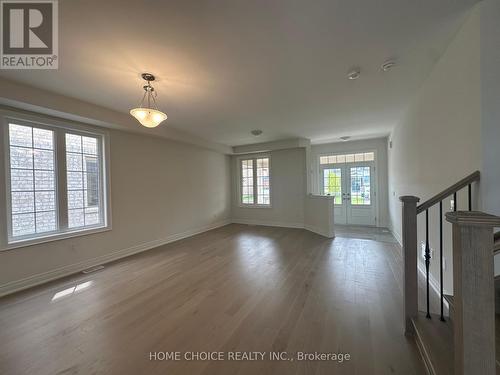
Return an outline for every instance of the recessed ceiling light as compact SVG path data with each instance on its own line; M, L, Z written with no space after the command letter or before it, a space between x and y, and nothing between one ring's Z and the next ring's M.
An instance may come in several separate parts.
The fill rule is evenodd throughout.
M360 68L353 68L348 74L347 76L349 80L355 80L359 78L361 73Z
M392 68L396 65L396 62L393 60L392 59L385 61L381 66L381 70L385 72L389 71Z
M352 137L348 136L343 136L339 138L343 141L347 141Z
M263 131L259 129L254 129L256 130L252 130L251 133L252 135L257 136L261 135L263 132Z

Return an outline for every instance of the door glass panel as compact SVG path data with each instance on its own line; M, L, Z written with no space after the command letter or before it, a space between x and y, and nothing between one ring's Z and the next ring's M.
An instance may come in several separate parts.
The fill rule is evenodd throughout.
M340 168L332 168L328 169L324 169L323 176L323 190L325 195L329 195L334 196L334 203L338 205L342 205L342 174Z
M371 184L370 167L366 167L350 167L351 185L351 205L371 205Z

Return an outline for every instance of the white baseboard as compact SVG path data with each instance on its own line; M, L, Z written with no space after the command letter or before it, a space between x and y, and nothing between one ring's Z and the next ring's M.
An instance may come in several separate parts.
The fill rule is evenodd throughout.
M333 238L334 236L315 226L305 225L301 223L276 222L272 221L248 220L250 219L232 219L232 223L249 225L266 226L279 227L292 228L305 229L328 238Z
M230 224L231 220L228 219L223 221L192 230L187 231L171 235L165 238L151 241L116 251L94 258L35 275L22 279L9 282L0 286L0 297L60 278L76 273L95 266L107 263L135 254L148 250L198 234L220 227Z
M193 230L171 235L165 238L151 241L109 253L101 256L76 263L18 280L13 281L0 285L0 297L26 289L76 273L95 266L107 263L164 245L173 242L220 227L233 223L242 224L306 229L310 231L329 238L334 237L317 228L310 226L305 226L301 223L293 223L238 219L232 220L229 219Z
M400 235L392 229L392 227L388 228L391 233L396 240L402 248L402 239Z
M335 236L334 234L324 230L321 228L314 226L308 225L304 225L304 229L328 238L334 238Z
M264 226L279 227L292 228L305 229L312 232L328 238L334 238L334 235L326 232L320 228L314 226L306 225L302 223L292 223L284 222L264 221L258 220L240 219L233 219L231 223L250 225Z
M429 284L434 293L440 298L440 285L436 279L434 278L432 274L429 274ZM421 262L417 260L417 269L423 276L425 280L426 274L425 265ZM394 237L396 239L402 249L402 241L400 237L396 232L391 229L390 230ZM447 309L449 309L448 303L445 298L444 300L444 304ZM447 294L445 290L443 288L443 294Z
M436 295L440 298L440 286L438 282L433 276L430 272L429 274L429 285ZM425 280L426 274L425 265L421 262L417 260L417 267L419 272L423 275L423 276ZM448 303L445 298L443 302L443 303L447 310L449 307ZM443 289L443 294L447 294L446 290Z
M233 218L232 223L241 224L252 225L267 226L280 227L293 228L297 228L304 229L305 228L303 223L292 223L284 222L264 221L260 220L242 219L234 219Z

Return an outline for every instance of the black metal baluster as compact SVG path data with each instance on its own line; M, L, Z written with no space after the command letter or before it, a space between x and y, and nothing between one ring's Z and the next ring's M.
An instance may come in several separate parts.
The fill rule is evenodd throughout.
M430 257L429 235L429 217L428 208L426 211L426 234L425 255L426 277L426 293L427 313L426 317L430 319L431 318L429 306L429 279Z
M456 191L453 195L453 199L454 203L453 208L454 211L457 211L457 193Z
M468 187L468 210L471 211L472 209L472 191L471 184L469 184Z
M443 298L444 300L443 293L443 205L441 200L439 203L439 213L440 235L440 320L444 322L445 321L443 303L444 305Z

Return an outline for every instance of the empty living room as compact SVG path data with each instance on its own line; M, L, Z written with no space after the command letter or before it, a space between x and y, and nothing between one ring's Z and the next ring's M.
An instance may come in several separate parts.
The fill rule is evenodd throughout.
M500 363L500 0L231 0L137 1L123 0L0 0L0 375L256 375L261 374L426 375L497 375Z

